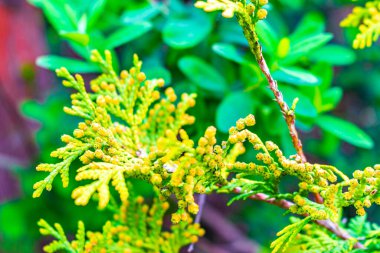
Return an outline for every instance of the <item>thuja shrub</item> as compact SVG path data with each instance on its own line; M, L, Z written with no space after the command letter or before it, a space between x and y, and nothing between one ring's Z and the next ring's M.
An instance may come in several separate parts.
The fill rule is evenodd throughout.
M231 127L226 140L216 140L217 129L210 125L200 139L192 140L185 129L185 125L193 125L196 119L186 112L196 104L196 94L176 94L172 87L166 87L163 79L147 80L142 68L142 63L135 54L132 68L116 73L113 67L111 53L92 51L90 59L102 69L102 74L89 83L91 92L87 91L83 78L79 75L73 75L64 67L57 69L57 75L63 79L63 85L76 91L71 95L72 105L63 109L66 113L82 119L77 128L61 138L65 145L50 154L57 159L57 163L37 165L37 170L47 173L46 177L34 185L34 197L40 197L44 190L51 190L55 178L60 175L64 188L69 184L69 170L75 169L75 180L82 183L73 190L71 195L77 205L83 206L95 200L100 209L110 209L114 214L100 232L86 231L85 224L79 221L77 234L74 240L69 240L60 224L49 225L44 219L39 221L40 233L55 237L53 241L43 248L47 252L178 252L186 245L196 243L205 232L198 223L202 205L195 201L195 196L213 193L230 193L236 196L230 201L252 199L269 203L295 215L291 220L291 224L282 229L271 245L272 252L355 252L380 249L380 227L365 221L365 209L380 204L380 165L357 170L350 177L334 166L307 162L295 126L295 112L298 98L290 106L286 104L276 82L272 77L262 53L255 25L267 16L267 0L251 1L208 0L196 2L195 6L208 12L221 11L224 18L236 18L241 27L260 68L266 78L287 124L290 136L297 153L287 157L274 142L262 139L255 132L256 117L249 115L240 119ZM151 204L135 193L131 182L136 180L149 183L155 193ZM359 218L352 219L347 226L342 223L342 209L353 205ZM284 191L279 188L285 177L292 177L299 181L295 191ZM254 154L247 163L238 159L248 149L253 149ZM166 213L170 215L170 225L163 221ZM79 161L81 165L74 169L74 161Z

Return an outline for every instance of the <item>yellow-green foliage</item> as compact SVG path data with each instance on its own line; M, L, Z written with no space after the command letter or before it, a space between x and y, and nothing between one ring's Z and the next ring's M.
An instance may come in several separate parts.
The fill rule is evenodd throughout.
M111 207L112 192L118 192L122 212L105 225L103 233L87 233L88 240L83 244L84 227L80 225L78 238L74 244L68 242L60 226L54 229L42 221L43 233L53 235L58 239L45 249L50 253L62 247L69 249L77 245L73 250L92 248L96 252L117 251L115 247L126 249L133 246L145 252L177 252L181 246L194 241L204 232L192 223L192 216L200 210L194 199L194 195L215 192L239 193L233 200L244 199L255 194L266 194L270 199L291 201L289 212L306 217L284 228L272 244L273 252L284 250L293 243L304 226L312 221L328 219L338 222L342 207L355 206L358 215L362 215L373 203L380 204L380 166L369 167L362 171L355 171L352 179L333 166L303 162L297 154L286 158L276 144L270 141L264 141L254 133L255 118L252 114L240 119L231 127L227 140L218 142L216 138L216 128L211 126L195 144L182 127L194 123L195 118L185 112L195 105L195 95L182 94L180 100L171 87L165 88L163 79L147 80L138 57L134 56L134 66L128 71L124 70L119 73L114 71L110 52L106 51L104 57L94 50L91 59L103 69L103 74L90 82L92 93L87 92L83 78L79 75L72 76L65 68L57 69L57 75L65 79L62 85L76 89L76 93L72 94L72 106L64 108L65 112L83 119L71 135L62 135L62 141L67 144L50 154L62 161L57 163L39 165L36 170L48 172L48 176L34 185L34 197L39 197L45 189L51 190L54 178L59 174L65 187L69 184L69 169L76 159L83 164L76 171L76 180L85 182L73 191L72 195L77 205L86 205L92 197L99 201L99 208ZM251 46L253 52L258 59L261 48L254 30L255 22L266 17L266 11L262 8L268 1L262 0L247 4L243 1L209 0L196 2L196 6L207 11L221 10L227 18L236 16ZM147 206L136 207L136 203L143 204L141 199L130 196L131 188L127 181L131 178L144 181L152 184L158 197L150 212ZM165 201L171 196L175 196L177 209L172 215L172 228L174 239L162 231L162 217L168 205ZM291 192L281 192L279 185L284 176L296 178L299 182L299 189ZM256 153L251 162L237 161L238 156L245 152L245 148L253 148ZM323 197L323 203L318 203L309 198L311 192ZM116 191L109 191L110 183Z
M341 27L353 27L358 28L358 32L353 42L353 47L356 49L362 49L366 47L370 47L375 40L376 42L379 37L380 31L380 0L376 0L374 1L368 1L364 7L357 6L353 8L352 12L341 22Z
M48 176L34 185L34 197L40 196L44 189L50 190L55 176L60 174L65 188L69 182L68 173L70 164L78 158L84 165L77 169L76 180L92 180L94 182L77 187L71 194L77 205L85 205L97 191L100 209L108 205L110 197L109 183L111 183L119 194L122 202L128 201L128 188L125 183L126 178L134 178L147 181L160 190L160 194L167 197L174 193L178 201L178 211L172 216L173 222L186 221L190 214L198 213L198 206L194 200L194 193L204 193L211 187L226 183L226 175L223 161L233 161L237 155L234 151L227 154L221 148L213 147L216 143L216 128L208 127L197 148L182 127L187 124L192 124L195 118L186 114L186 110L195 105L194 95L182 94L180 101L171 87L165 89L163 98L158 90L164 85L163 79L147 80L141 69L142 64L135 55L134 66L128 72L124 70L118 75L113 71L110 53L106 51L106 60L99 53L94 51L91 58L103 67L105 73L89 83L94 93L87 93L81 75L71 76L65 68L57 69L58 76L65 78L63 85L77 89L77 93L72 94L72 106L64 109L66 113L84 118L72 135L63 135L62 140L67 145L51 153L52 157L62 158L62 162L55 164L40 164L36 170L50 172Z
M309 215L316 219L323 220L328 218L334 221L338 221L340 208L347 206L354 205L357 210L358 215L365 215L365 208L369 208L372 203L380 204L380 197L378 191L380 184L380 166L375 166L376 169L369 167L362 171L357 171L353 172L354 178L351 179L333 166L307 163L303 163L298 156L294 156L287 158L283 155L281 150L272 142L268 141L263 143L259 137L253 133L245 129L239 131L239 120L237 126L230 129L229 143L243 142L247 139L257 152L256 161L249 163L238 162L226 165L231 171L236 173L236 178L232 179L226 187L231 190L234 188L239 187L245 191L243 197L258 193L266 193L271 196L278 198L285 198L294 201L295 205L290 208L291 212L303 215ZM281 195L278 189L279 182L283 176L291 176L296 177L300 181L299 186L299 191L289 195ZM307 197L309 193L318 193L325 199L322 205L309 200ZM261 176L262 180L252 180L251 177ZM343 180L338 183L338 176Z
M38 222L41 234L53 236L56 239L44 247L44 251L49 253L58 252L82 253L87 252L102 253L109 252L132 253L169 253L178 252L185 245L196 242L199 236L204 235L204 230L199 227L199 224L191 224L191 220L171 226L170 231L163 230L163 216L169 207L169 203L161 200L156 196L151 207L144 203L144 198L141 196L132 196L118 209L115 208L114 220L106 223L103 227L103 232L85 232L85 227L83 223L79 221L78 230L75 240L69 241L65 235L62 227L58 223L51 227L44 219Z
M208 127L204 136L200 138L196 147L181 126L194 123L194 118L186 114L186 110L195 104L194 95L183 94L180 101L176 102L177 98L172 88L165 89L165 97L160 99L160 94L156 89L163 86L163 80L145 80L145 76L141 71L141 63L135 56L134 67L128 72L122 71L119 78L112 69L110 55L107 51L105 61L98 52L93 52L93 59L103 66L105 73L90 83L94 93L87 93L82 78L78 75L72 76L63 68L57 71L59 75L65 78L64 85L79 90L72 97L72 108L64 108L67 113L85 118L71 136L65 135L61 138L67 145L53 152L52 156L63 160L56 164L41 164L36 169L49 172L49 176L35 184L34 196L38 197L46 187L49 191L55 175L61 174L65 186L68 182L68 168L74 160L79 159L83 164L77 171L76 180L92 180L94 182L77 187L72 194L77 205L86 205L96 191L100 209L109 205L111 196L109 186L110 182L119 194L121 202L125 205L129 202L129 189L126 179L133 178L149 182L154 186L160 197L164 199L174 194L177 200L178 210L172 216L172 223L191 222L190 214L198 213L198 206L194 200L194 193L209 193L215 190L232 192L236 189L242 189L237 199L245 198L255 193L264 193L273 198L294 201L294 205L289 208L292 213L308 216L301 222L291 225L279 233L280 237L274 243L275 251L286 247L289 238L293 238L309 220L329 219L337 222L341 207L354 205L359 215L365 215L365 208L370 207L372 203L380 204L380 195L378 191L380 184L380 166L369 167L362 171L355 171L352 180L333 166L305 163L297 156L285 157L277 145L270 141L264 142L249 129L256 124L253 114L238 120L235 126L230 128L228 140L217 144L215 127ZM279 183L284 176L293 176L299 179L299 190L291 193L283 193L279 191ZM236 161L237 157L245 151L244 144L252 146L257 153L255 159L249 163ZM309 193L318 193L325 199L321 205L309 199ZM231 172L234 177L228 177Z
M315 252L324 252L345 253L352 251L356 242L355 240L344 240L337 238L330 232L325 229L321 229L318 225L314 224L306 224L301 230L295 237L292 244L286 251L287 253L296 252L312 253ZM297 222L303 222L296 218L292 218L293 225L299 224Z
M285 252L302 252L306 253L323 252L345 253L355 251L354 246L357 240L344 240L336 237L336 236L326 229L322 229L316 224L311 223L304 226L300 233L296 236L293 245ZM378 252L378 245L380 245L380 237L379 226L373 223L366 221L366 216L358 216L353 218L345 225L345 229L358 238L366 238L364 246L369 248L373 248L373 250L365 250L362 252ZM290 220L295 224L301 220L294 217ZM362 251L358 250L356 251L360 252Z

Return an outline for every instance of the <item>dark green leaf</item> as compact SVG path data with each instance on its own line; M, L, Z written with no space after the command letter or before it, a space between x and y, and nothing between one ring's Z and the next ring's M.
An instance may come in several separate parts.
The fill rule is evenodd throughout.
M196 45L206 38L206 36L211 32L212 24L210 20L205 14L201 13L202 14L193 15L186 18L172 18L168 20L163 29L163 40L170 46L177 49L183 49L192 47Z
M249 61L245 60L243 54L240 52L239 52L237 48L231 44L225 43L217 43L212 46L213 51L217 53L219 55L225 58L240 64L243 64L248 62Z
M115 32L109 36L106 40L105 44L105 48L112 49L116 47L120 46L137 38L141 36L153 28L152 24L147 22L146 22L141 23L129 24L127 26L120 29Z
M216 123L218 130L224 132L228 132L229 128L234 125L239 118L245 118L248 114L253 113L255 103L251 95L242 91L238 91L230 94L226 97L223 100L217 109L216 116Z
M280 69L274 72L273 76L276 80L287 83L299 86L315 86L319 84L320 82L318 78L313 74L307 71L300 68L292 67L284 68L286 67L280 67Z
M351 64L356 61L356 56L353 50L348 48L343 47L338 45L328 45L326 46L316 50L310 55L309 56L310 59L315 61L324 62L334 65L347 65Z
M373 140L362 130L355 125L351 123L341 119L335 117L324 115L326 116L319 116L316 122L318 126L319 126L324 130L351 144L358 147L369 149L373 148L374 144Z
M210 65L201 59L197 57L193 56L185 56L179 60L179 68L186 76L189 79L200 87L206 90L217 93L216 95L221 95L227 91L227 85L223 77Z
M51 70L55 70L58 68L62 67L66 67L70 72L79 73L95 73L100 71L99 67L91 63L86 62L75 59L68 58L57 56L52 55L48 55L46 56L42 56L38 58L36 62L38 66Z
M246 64L248 65L243 65L240 69L240 77L241 81L247 89L251 90L259 88L262 81L264 77L263 77L262 73L257 64ZM267 89L268 88L263 89L264 93Z

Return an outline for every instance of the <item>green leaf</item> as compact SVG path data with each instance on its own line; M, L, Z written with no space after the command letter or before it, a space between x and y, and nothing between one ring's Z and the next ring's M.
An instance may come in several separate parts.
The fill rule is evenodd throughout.
M295 58L308 55L309 54L314 50L315 50L323 46L327 43L333 38L332 34L324 33L323 34L319 34L312 36L310 36L300 41L296 42L292 41L290 50L289 55L287 58L289 57L291 58Z
M172 47L176 49L182 49L189 48L193 47L205 39L210 32L212 27L212 24L209 18L205 14L201 13L199 14L190 16L186 18L182 18L178 17L170 18L164 26L162 36L165 43Z
M243 65L240 69L240 79L246 89L251 90L257 89L265 85L261 85L262 81L263 83L263 78L262 73L257 64L246 64L248 65ZM269 90L265 87L262 92L268 91ZM268 93L271 94L270 90ZM266 83L266 78L265 81Z
M224 132L228 132L229 128L234 125L239 118L245 118L248 114L253 113L254 105L255 107L255 102L250 94L246 93L242 91L237 91L239 92L234 92L225 97L218 107L216 113L216 123L218 130Z
M290 37L293 42L301 41L302 40L313 35L315 35L323 33L325 29L325 24L324 17L321 15L317 13L309 13L305 15L301 21L297 26L296 30L292 33Z
M332 88L323 92L322 97L322 105L321 112L324 112L329 111L335 108L341 100L342 98L343 92L341 88L339 87L336 87Z
M45 15L54 28L58 31L72 31L76 30L76 28L72 22L70 18L70 14L67 11L65 7L63 2L60 0L42 0L40 4L41 4L43 10Z
M201 59L197 57L193 56L185 56L179 60L178 65L180 69L185 75L185 76L200 87L208 91L214 92L220 95L226 92L227 88L226 82L222 76L210 65Z
M246 60L241 52L239 52L237 48L231 44L225 43L217 43L212 46L213 51L222 57L240 64L248 63L248 61Z
M133 23L137 21L141 22L142 21L148 21L156 16L160 13L160 10L161 4L157 3L153 4L149 4L140 8L136 9L128 10L124 12L121 18L122 22L127 23Z
M62 67L66 67L70 72L81 73L95 73L100 72L100 68L97 66L91 63L86 62L75 59L51 55L45 55L47 56L42 56L37 59L36 64L41 67L51 70L55 71L58 68Z
M89 43L90 39L88 35L89 34L85 34L77 32L66 32L62 31L58 34L60 34L60 36L73 42L75 42L83 46L87 46Z
M255 28L258 36L259 37L259 41L263 48L263 50L269 53L272 53L276 51L279 39L277 35L275 30L265 21L260 21L262 22L258 22Z
M319 116L316 122L319 127L328 132L349 143L355 146L363 148L369 149L373 148L374 144L373 140L362 130L355 125L351 123L341 119L335 117L324 115L326 116Z
M291 84L299 86L315 86L319 84L320 80L313 74L307 71L300 68L294 67L280 67L279 70L278 70L273 73L273 77L277 80L282 82Z
M77 24L77 29L78 33L83 34L85 34L87 29L87 23L88 25L87 19L87 15L85 14L84 13L78 21Z
M354 63L356 59L356 56L353 50L348 48L343 47L338 45L328 45L319 49L318 49L312 53L309 57L311 60L321 62L325 62L334 65L348 65Z
M219 29L217 29L217 34L221 41L229 43L237 44L246 47L248 47L248 43L241 30L241 28L237 22L233 19L221 19L218 25Z
M71 5L64 1L63 2L63 8L65 11L67 16L75 28L75 31L78 25L78 21L79 11L76 7L74 10ZM57 0L60 1L62 0Z
M137 38L141 36L153 28L152 24L148 22L142 22L144 23L127 24L129 25L118 30L109 36L106 40L105 44L105 48L112 49L116 47L120 46Z
M96 22L106 6L107 0L93 0L89 6L88 15L88 27L92 27L94 24Z
M288 86L282 85L279 88L282 93L287 104L292 105L294 99L298 97L299 100L296 107L296 115L298 115L306 117L313 118L317 116L317 111L316 109L309 98L300 92L293 88Z

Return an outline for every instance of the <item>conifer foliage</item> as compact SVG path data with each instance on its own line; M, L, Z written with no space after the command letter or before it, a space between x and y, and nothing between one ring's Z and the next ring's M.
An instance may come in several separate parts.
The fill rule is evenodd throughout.
M223 193L235 194L230 202L252 198L276 205L297 216L292 218L291 224L282 229L272 244L272 252L317 252L337 250L341 252L380 248L379 227L365 222L365 209L374 204L380 205L380 165L354 171L352 178L333 166L306 162L302 152L287 157L274 142L263 140L255 132L256 118L251 114L238 120L229 130L227 139L217 141L217 129L211 125L205 131L204 136L194 142L183 127L194 124L195 118L186 112L196 103L196 94L183 94L178 96L171 87L167 87L163 79L147 80L140 59L135 55L132 68L118 73L114 70L110 51L100 52L93 50L90 60L100 67L103 73L89 83L92 92L87 91L86 84L80 75L72 75L64 66L56 71L64 86L76 90L71 96L72 105L63 109L66 113L83 119L72 134L62 135L63 146L50 154L57 159L57 163L37 165L37 170L48 173L46 177L34 185L34 197L40 197L44 190L51 190L55 177L60 176L64 187L69 185L69 170L75 170L75 187L71 195L76 205L85 206L93 199L97 201L100 209L108 208L114 212L114 217L104 224L102 232L85 232L85 224L79 221L76 239L68 240L60 224L52 226L42 219L39 224L42 235L51 235L56 239L43 248L47 252L159 252L178 252L185 245L196 242L206 232L193 220L200 208L195 199L198 194ZM302 151L302 146L295 131L294 124L297 98L290 108L281 99L281 93L267 69L255 27L256 23L266 18L268 0L250 1L209 0L196 2L195 6L208 12L221 11L224 18L236 17L248 41L252 52L268 79L277 101L288 125L297 151ZM144 181L152 185L155 193L152 204L145 204L144 197L135 195L131 179ZM352 205L360 217L351 220L347 226L341 223L341 209ZM279 187L285 176L297 179L299 183L296 191L284 192ZM240 161L238 157L251 148L255 154L249 162ZM368 39L359 39L355 47L371 46ZM166 212L171 215L171 225L166 225L163 218ZM372 4L368 13L372 13L378 7ZM73 163L79 160L81 165L77 168Z

